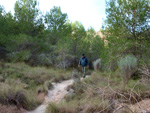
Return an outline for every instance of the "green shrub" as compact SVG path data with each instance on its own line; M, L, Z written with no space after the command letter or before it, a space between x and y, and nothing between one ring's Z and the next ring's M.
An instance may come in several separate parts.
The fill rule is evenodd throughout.
M131 77L132 74L136 71L137 65L137 58L131 55L128 55L123 58L120 58L118 62L118 65L122 74L123 82L124 80L124 85L126 85Z
M46 109L46 113L59 113L57 106L53 103L50 103Z
M24 61L28 60L31 55L30 51L26 50L22 50L24 51L16 52L11 52L13 53L9 54L9 57L10 61L15 62L20 61L18 62L23 61Z

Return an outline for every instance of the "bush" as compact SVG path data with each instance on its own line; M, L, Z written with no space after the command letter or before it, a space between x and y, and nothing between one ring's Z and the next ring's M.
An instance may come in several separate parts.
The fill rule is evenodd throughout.
M126 58L120 58L118 62L118 65L122 74L122 77L124 82L124 86L127 84L132 74L136 71L137 63L137 58L131 55L127 55L127 56L124 57Z
M66 71L58 69L42 67L32 67L23 63L8 63L0 62L0 103L2 104L13 105L17 105L18 107L22 107L26 109L27 110L32 110L36 108L41 102L43 97L41 98L39 98L41 94L39 93L42 93L42 95L47 93L47 90L53 88L52 82L57 82L68 79L72 76L71 75L70 71Z
M14 86L16 85L10 86L6 84L1 84L0 91L1 92L0 95L0 103L5 104L11 104L16 105L19 110L22 107L28 110L34 109L36 107L41 103L36 97L33 93L34 92L30 92L30 93L23 89L19 86Z
M31 55L30 51L24 50L23 51L17 52L13 52L9 54L9 57L10 61L14 62L21 61L19 62L23 61L28 60Z
M100 70L101 64L101 59L97 59L97 60L93 62L94 70L96 71Z
M37 58L39 65L44 65L49 66L53 64L52 57L50 54L43 53L39 55L36 56L39 58Z
M62 53L64 54L59 54L56 58L56 67L61 68L65 70L67 68L71 66L73 60L73 56L69 55L70 54Z

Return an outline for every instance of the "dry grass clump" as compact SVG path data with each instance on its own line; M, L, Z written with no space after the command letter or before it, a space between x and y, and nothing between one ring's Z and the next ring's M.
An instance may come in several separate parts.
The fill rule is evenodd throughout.
M24 109L17 110L19 109L17 107L13 105L9 105L8 107L8 105L4 105L0 104L0 113L24 113L28 112Z
M45 81L50 80L53 82L57 82L68 79L71 77L70 72L61 70L60 69L56 69L43 67L32 67L27 65L23 63L14 63L16 64L5 63L5 67L3 69L0 73L0 74L3 78L4 80L8 78L16 78L14 79L18 78L20 79L24 82L30 85L31 79L33 83L37 85L44 84Z
M65 99L66 101L59 104L50 104L47 109L47 113L98 113L113 113L115 110L115 113L124 113L122 112L128 113L132 113L132 109L131 111L129 106L137 103L144 99L149 98L150 98L150 82L147 81L147 82L139 80L129 80L128 84L127 84L126 88L123 88L123 82L122 78L114 73L106 73L108 74L98 72L94 72L91 77L84 79L81 81L76 82L72 85L68 87L68 91L72 89L75 92L71 95L66 96Z
M34 108L40 104L41 103L36 97L33 92L29 91L31 92L28 91L28 92L20 87L21 86L16 86L14 85L10 86L7 84L1 84L0 89L0 103L7 105L12 104L12 105L16 105L18 109L23 108L28 109L26 110L30 110Z
M42 85L38 87L36 93L37 91L37 94L43 93L46 94L48 93L48 88L43 85Z
M68 79L71 77L71 73L69 71L65 71L63 70L50 68L42 67L32 67L27 65L23 63L14 63L16 64L5 63L3 67L1 65L0 68L4 68L0 71L0 80L1 82L5 82L8 79L16 79L14 80L18 79L22 82L26 84L28 84L28 88L32 88L34 86L42 85L47 81L49 80L51 82L57 82Z
M108 101L103 102L98 98L90 98L92 99L87 99L73 100L69 102L62 102L58 104L50 103L47 108L46 113L98 113L96 112L100 113L98 112L102 113L106 113L111 111L111 109L105 109L108 105Z
M71 75L69 71L65 71L60 69L56 69L43 67L33 67L29 66L24 63L13 63L15 64L9 63L4 63L0 62L0 103L7 105L12 104L10 105L15 105L19 108L18 109L22 107L28 110L31 110L38 106L41 103L42 99L38 99L39 95L44 94L42 95L46 95L48 90L52 88L53 87L51 83L53 82L57 82L71 78Z

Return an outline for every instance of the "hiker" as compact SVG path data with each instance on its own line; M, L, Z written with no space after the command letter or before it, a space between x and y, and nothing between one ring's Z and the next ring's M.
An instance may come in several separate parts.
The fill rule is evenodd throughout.
M86 58L84 54L82 54L82 59L81 57L78 65L78 67L82 66L83 76L84 79L86 76L86 67L88 66L89 67L88 59Z

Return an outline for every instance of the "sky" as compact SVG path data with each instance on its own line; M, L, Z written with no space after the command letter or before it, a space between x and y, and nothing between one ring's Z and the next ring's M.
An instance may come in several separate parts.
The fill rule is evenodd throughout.
M72 22L78 21L82 23L84 26L86 30L90 27L92 27L97 31L99 31L101 28L103 21L106 17L105 12L105 0L37 0L39 3L39 7L41 11L45 14L45 13L51 11L49 10L55 6L60 6L63 13L67 13L68 15L68 19ZM6 11L9 12L10 10L13 14L14 12L14 5L16 1L17 0L0 0L0 5L2 5L4 6Z

